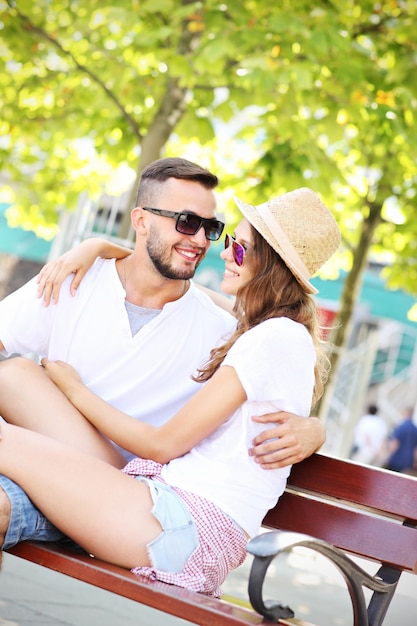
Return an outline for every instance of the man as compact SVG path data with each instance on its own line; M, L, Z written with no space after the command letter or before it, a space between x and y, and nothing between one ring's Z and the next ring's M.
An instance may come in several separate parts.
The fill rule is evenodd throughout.
M233 318L217 307L190 281L208 249L210 241L220 237L224 225L216 219L214 189L218 182L217 177L199 166L183 159L157 160L144 170L132 219L137 238L133 253L123 259L100 260L88 271L73 298L70 291L71 278L67 279L57 304L46 308L37 296L36 278L0 303L0 349L4 355L33 353L69 363L77 370L85 384L109 403L130 415L153 424L161 424L175 413L199 387L190 377L208 357L210 352L230 331L234 324ZM51 393L59 393L37 365L26 359L11 359L0 364L0 413L5 420L65 441L90 454L94 454L121 468L131 456L126 451L115 447L103 437L100 442L91 433L91 426L76 412L65 406L51 414L48 401L41 399ZM309 455L324 442L324 429L316 417L308 420L295 416L272 414L258 419L275 426L258 437L250 453L260 462L276 467L297 461ZM10 547L22 539L54 540L59 536L16 485L4 477L0 477L0 546Z
M386 468L397 472L414 473L415 469L417 449L417 427L413 422L413 417L414 407L408 406L403 409L403 420L393 431L389 439L389 455Z

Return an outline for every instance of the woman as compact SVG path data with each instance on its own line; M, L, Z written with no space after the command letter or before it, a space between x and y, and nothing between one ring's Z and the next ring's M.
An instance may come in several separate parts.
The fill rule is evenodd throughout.
M300 188L257 207L235 200L244 216L233 237L227 236L222 257L226 264L221 290L236 297L237 329L226 343L212 352L210 361L195 376L204 386L167 424L157 428L133 419L111 407L87 389L73 369L62 362L41 361L47 373L78 410L102 433L138 456L121 471L103 462L41 435L9 424L2 425L2 440L0 444L0 472L19 484L49 520L93 555L141 574L208 594L220 595L220 585L229 571L243 563L247 539L257 533L266 511L274 505L284 489L289 468L265 471L245 453L262 425L252 422L251 415L282 409L308 416L312 404L322 393L324 369L315 305L311 295L316 291L308 280L336 250L341 238L334 218L313 191Z

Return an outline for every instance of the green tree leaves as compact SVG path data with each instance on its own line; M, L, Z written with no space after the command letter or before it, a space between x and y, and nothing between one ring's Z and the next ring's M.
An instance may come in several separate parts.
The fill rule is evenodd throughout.
M338 216L345 246L345 261L360 281L360 270L370 254L383 254L393 262L389 275L394 284L416 293L415 269L417 128L415 120L417 82L416 5L414 0L376 3L343 0L336 4L284 0L276 4L262 0L231 0L227 3L162 0L52 0L24 1L0 0L0 166L9 197L11 188L16 197L10 220L53 234L59 212L75 208L79 193L98 194L114 168L125 165L139 172L150 161L165 154L195 155L197 145L205 163L213 163L221 177L221 193L227 202L233 192L255 203L299 185L309 185L318 191ZM232 202L226 211L233 220ZM370 219L378 206L378 219Z

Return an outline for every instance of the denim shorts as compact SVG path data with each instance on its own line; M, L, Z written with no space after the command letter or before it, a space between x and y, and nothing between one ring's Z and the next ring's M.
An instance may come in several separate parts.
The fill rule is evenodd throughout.
M146 483L149 487L154 504L152 511L162 526L163 532L148 545L148 552L153 567L167 572L181 572L187 560L198 546L199 542L197 529L188 508L181 498L169 486L161 482L140 476L136 478ZM49 541L63 540L67 537L60 531L40 512L22 489L13 480L0 475L0 486L5 492L9 499L11 507L10 519L4 542L0 549L7 549L24 540Z
M39 511L21 488L10 479L0 475L0 485L3 489L10 500L11 510L10 520L4 543L1 549L7 549L12 547L22 540L53 541L60 540L66 536L49 522L45 516Z
M163 528L163 532L147 545L149 557L154 568L167 572L181 572L190 556L195 551L199 544L198 532L194 521L185 502L174 492L170 486L158 480L137 475L136 479L145 482L149 487L154 504L152 512Z

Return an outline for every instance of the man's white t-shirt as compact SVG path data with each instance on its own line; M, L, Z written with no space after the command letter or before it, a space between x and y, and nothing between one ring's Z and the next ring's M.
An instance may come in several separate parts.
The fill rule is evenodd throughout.
M310 413L314 383L314 368L316 356L311 336L304 326L287 318L274 318L264 322L243 334L231 348L222 365L234 367L248 399L233 416L210 436L203 440L184 456L173 460L163 468L161 475L168 483L203 496L212 501L235 520L250 536L256 535L267 511L274 506L285 487L290 467L272 470L264 470L247 454L254 437L265 428L271 428L272 424L256 424L251 418L256 415L282 410L306 416Z
M6 349L4 355L33 353L54 360L60 359L72 365L89 388L110 404L129 415L157 426L175 414L200 386L190 378L209 357L211 349L221 343L235 327L235 319L217 306L193 284L183 297L164 306L163 310L132 337L125 305L125 293L118 276L114 260L99 259L86 275L79 287L75 297L70 295L69 288L72 277L68 277L61 290L58 304L45 307L42 300L36 297L37 285L35 278L0 302L0 338ZM129 461L133 455L126 453L126 457Z

